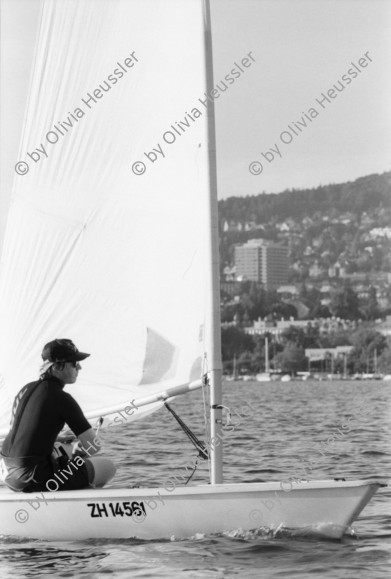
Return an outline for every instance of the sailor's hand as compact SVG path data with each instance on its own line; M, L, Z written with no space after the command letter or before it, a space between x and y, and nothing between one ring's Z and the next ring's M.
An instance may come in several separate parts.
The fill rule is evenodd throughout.
M87 456L87 455L80 441L81 440L76 439L73 444L72 449L72 456L78 456L83 457Z
M67 455L70 459L72 455L72 446L71 444L67 444L63 442L55 442L53 450L53 454L54 458L58 458L62 456L66 456Z
M56 442L57 442L65 444L71 444L75 442L77 440L74 435L59 435L58 437L57 435Z

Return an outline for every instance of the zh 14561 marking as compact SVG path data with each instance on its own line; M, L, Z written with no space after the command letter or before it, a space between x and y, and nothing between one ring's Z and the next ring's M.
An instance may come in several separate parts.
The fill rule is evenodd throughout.
M113 516L125 516L132 517L135 519L143 519L147 516L143 502L132 501L134 502L98 503L88 503L87 506L91 508L90 516L99 518Z

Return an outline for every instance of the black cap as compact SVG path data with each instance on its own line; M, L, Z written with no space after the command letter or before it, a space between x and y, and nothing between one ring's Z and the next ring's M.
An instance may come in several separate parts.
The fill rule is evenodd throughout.
M42 358L44 361L57 362L74 362L83 360L91 354L80 352L71 340L65 339L56 339L46 344L43 349L42 354Z

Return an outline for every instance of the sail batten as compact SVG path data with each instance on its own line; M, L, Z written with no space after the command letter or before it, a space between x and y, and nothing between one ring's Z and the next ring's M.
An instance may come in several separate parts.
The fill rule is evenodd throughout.
M206 83L203 0L116 0L109 2L91 0L59 2L45 0L21 144L21 159L29 164L28 174L16 176L7 223L0 273L0 433L8 429L11 402L18 389L38 376L42 345L55 338L69 338L92 356L84 363L77 384L68 388L89 416L98 416L109 408L122 408L130 399L152 399L169 388L185 385L202 377L204 356L209 356L211 323L208 216L209 208L208 111L205 102Z

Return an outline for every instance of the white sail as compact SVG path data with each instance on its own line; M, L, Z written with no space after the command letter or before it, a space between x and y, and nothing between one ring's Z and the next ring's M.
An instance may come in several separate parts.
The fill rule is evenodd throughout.
M203 0L68 0L64 2L46 0L43 9L19 159L29 165L29 173L16 175L1 261L0 283L0 434L8 430L11 403L16 393L24 384L37 378L43 344L55 338L69 338L92 356L84 362L77 384L67 389L75 396L88 416L98 416L173 387L201 378L205 355L211 371L214 361L208 359L211 320L209 254L209 178L208 143Z

